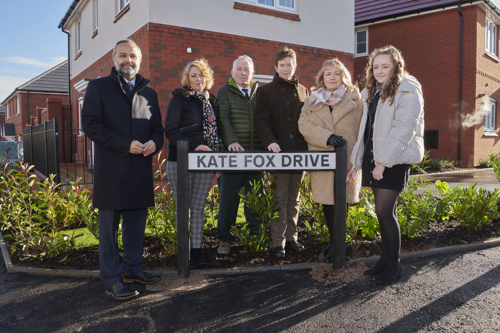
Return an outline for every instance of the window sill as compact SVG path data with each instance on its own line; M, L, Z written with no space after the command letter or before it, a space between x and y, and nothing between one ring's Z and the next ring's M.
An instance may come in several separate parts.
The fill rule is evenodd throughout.
M298 14L291 13L287 12L283 12L278 10L270 9L243 3L237 2L235 2L233 8L236 9L267 15L294 21L301 21L301 20Z
M93 34L91 38L93 39L94 38L98 35L98 29L96 29Z
M494 131L485 131L483 134L483 136L490 137L498 137L499 135Z
M487 51L485 53L488 57L493 59L494 61L499 62L500 62L500 60L498 56L491 53Z
M360 54L355 54L354 56L355 58L360 57L364 57L368 56L368 53L364 53Z
M126 5L120 12L116 14L115 18L116 19L112 22L115 23L125 15L130 9L130 3Z
M82 55L82 51L81 50L75 55L74 60L76 60Z

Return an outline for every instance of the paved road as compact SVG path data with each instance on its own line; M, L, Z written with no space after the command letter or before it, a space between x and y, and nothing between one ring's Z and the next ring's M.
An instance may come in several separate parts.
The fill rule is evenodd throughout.
M7 274L0 272L0 332L142 332L500 332L500 247L484 250L435 256L403 261L405 271L402 280L391 286L378 286L368 279L358 278L345 282L323 282L313 278L309 270L229 275L215 275L207 277L206 285L192 291L154 291L138 285L142 295L137 299L126 302L115 301L104 294L101 284L97 279L33 275L22 273Z
M458 186L470 186L471 182L474 182L479 187L492 191L495 189L500 189L500 184L492 168L486 169L476 169L459 171L451 172L437 173L426 175L416 175L411 177L420 177L429 180L431 185L437 180L447 182L450 187L454 188ZM437 190L433 189L432 192L433 195L438 195Z

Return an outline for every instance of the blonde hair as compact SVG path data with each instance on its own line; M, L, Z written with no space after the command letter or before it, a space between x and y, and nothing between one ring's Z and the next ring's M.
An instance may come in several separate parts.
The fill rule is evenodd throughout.
M370 105L372 99L376 92L377 82L373 74L373 62L376 57L380 55L389 55L394 66L394 72L392 78L383 86L381 97L382 102L389 98L391 106L393 104L397 89L399 85L403 80L404 76L408 74L405 67L405 63L401 53L398 49L391 45L389 45L373 50L369 56L368 62L365 68L365 78L366 88L368 91L367 104Z
M316 87L311 88L314 90L321 88L325 88L324 79L324 74L328 69L333 68L337 68L340 70L343 84L347 87L353 89L357 89L356 85L352 83L352 81L350 73L342 62L337 58L331 58L333 59L326 60L323 64L321 68L316 77L315 84L316 82Z
M188 75L191 68L194 67L198 68L205 77L206 89L208 90L212 88L214 83L214 76L213 78L214 73L212 69L209 65L207 60L203 58L200 58L195 60L188 63L185 67L183 71L180 76L182 85L189 87L189 79Z

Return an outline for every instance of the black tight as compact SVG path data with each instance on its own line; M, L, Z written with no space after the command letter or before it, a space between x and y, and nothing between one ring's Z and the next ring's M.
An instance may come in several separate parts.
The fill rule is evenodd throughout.
M396 211L397 201L400 192L396 190L373 188L372 189L375 199L375 211L380 225L382 241L382 257L386 260L395 259L399 259L400 251L401 239L399 223L398 223Z

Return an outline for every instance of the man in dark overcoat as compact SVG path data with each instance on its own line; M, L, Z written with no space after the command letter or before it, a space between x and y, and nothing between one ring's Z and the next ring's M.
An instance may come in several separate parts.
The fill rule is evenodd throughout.
M154 206L154 195L152 161L152 156L163 147L163 129L157 95L148 85L151 81L138 74L142 57L140 47L132 40L120 40L113 49L114 65L109 76L90 81L85 96L81 117L83 131L94 143L94 177L93 200L94 207L99 209L99 255L100 277L104 284L106 293L120 301L138 296L138 292L122 283L134 282L146 284L158 282L162 276L149 274L141 267L144 236L148 207ZM117 236L120 218L122 218L123 257L119 253Z

